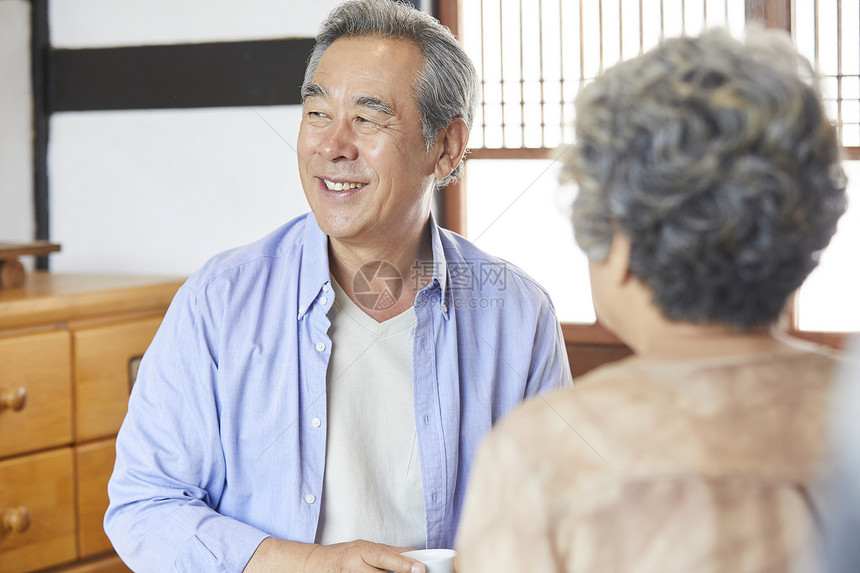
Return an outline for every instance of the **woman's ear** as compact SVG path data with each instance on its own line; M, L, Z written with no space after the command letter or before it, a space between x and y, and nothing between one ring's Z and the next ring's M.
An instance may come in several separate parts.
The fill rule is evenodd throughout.
M462 118L455 118L439 133L439 142L441 145L434 170L434 174L437 179L443 179L451 174L460 163L465 152L469 137L469 130L465 122Z
M619 285L625 285L632 277L630 270L630 263L631 241L626 235L615 230L609 252L606 260L609 266L612 278Z

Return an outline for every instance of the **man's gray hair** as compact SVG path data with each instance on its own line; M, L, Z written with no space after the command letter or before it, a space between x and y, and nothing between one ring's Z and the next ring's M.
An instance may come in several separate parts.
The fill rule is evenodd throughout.
M817 264L821 250L827 246L846 207L845 180L835 128L827 118L810 64L796 52L785 32L752 28L741 43L722 30L708 31L699 37L670 39L650 52L620 64L586 87L577 98L576 140L562 175L580 186L572 209L576 240L592 261L606 257L614 232L625 234L631 241L630 270L652 293L654 302L669 320L726 324L741 330L776 322L788 298Z
M422 51L425 66L419 73L414 87L416 104L420 112L425 149L429 149L436 141L440 132L455 118L462 118L471 130L479 89L478 76L470 59L451 32L431 16L407 4L391 0L348 0L333 10L322 23L316 38L316 44L308 62L302 88L303 95L312 80L324 51L337 39L345 37L379 37L411 41ZM448 177L437 180L437 187L443 187L462 173L462 161Z

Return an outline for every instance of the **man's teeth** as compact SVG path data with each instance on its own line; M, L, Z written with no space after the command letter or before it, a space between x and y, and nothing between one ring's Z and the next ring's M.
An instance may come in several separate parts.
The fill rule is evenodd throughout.
M330 190L340 191L344 190L353 189L363 186L363 183L346 182L348 183L333 182L328 180L324 180L326 187Z

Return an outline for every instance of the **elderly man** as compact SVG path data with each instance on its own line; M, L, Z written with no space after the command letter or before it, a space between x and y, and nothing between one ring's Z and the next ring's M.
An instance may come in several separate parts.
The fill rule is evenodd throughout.
M216 256L182 286L142 364L120 435L105 527L120 556L136 571L423 571L422 565L400 554L405 548L451 547L472 459L479 440L497 420L525 398L570 383L566 353L552 304L544 290L519 270L485 254L460 237L436 226L429 209L434 188L457 176L469 134L477 88L474 68L452 35L434 19L406 5L384 0L361 0L340 5L323 24L302 85L303 113L297 148L302 185L313 212L292 221L256 243Z

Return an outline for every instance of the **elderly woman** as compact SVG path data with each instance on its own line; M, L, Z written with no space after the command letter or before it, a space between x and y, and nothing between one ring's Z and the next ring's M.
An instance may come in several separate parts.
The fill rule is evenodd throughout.
M823 443L833 356L781 340L770 331L789 299L816 264L846 206L845 182L834 128L827 119L809 67L782 32L751 30L742 44L721 31L666 42L649 53L614 67L583 90L577 101L577 138L564 173L580 187L573 211L576 240L589 257L593 297L598 319L634 350L634 356L589 373L570 389L535 399L499 425L483 445L470 485L458 536L459 572L787 572L805 553L815 528L809 491Z

